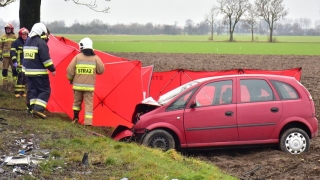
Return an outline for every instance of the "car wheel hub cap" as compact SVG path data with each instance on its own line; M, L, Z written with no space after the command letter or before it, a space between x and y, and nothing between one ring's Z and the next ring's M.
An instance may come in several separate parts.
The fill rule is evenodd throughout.
M151 141L150 145L151 143L151 146L155 148L166 149L167 145L168 147L166 139L161 137L156 137Z
M298 133L292 133L288 135L285 142L285 145L288 151L292 154L299 154L305 150L306 146L306 142L305 138L302 134Z

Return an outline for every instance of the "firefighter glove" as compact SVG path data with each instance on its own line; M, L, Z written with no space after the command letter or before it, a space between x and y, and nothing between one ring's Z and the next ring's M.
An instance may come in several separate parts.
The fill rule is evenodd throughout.
M17 62L14 62L13 65L14 68L17 68L18 64Z

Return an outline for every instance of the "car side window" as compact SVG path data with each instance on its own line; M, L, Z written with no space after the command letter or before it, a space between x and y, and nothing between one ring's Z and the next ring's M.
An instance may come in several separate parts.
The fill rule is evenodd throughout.
M209 83L202 87L195 96L196 103L196 107L209 106L211 105L228 104L232 103L232 82L233 81L230 80L226 81L221 81L217 82Z
M286 83L278 81L271 81L279 95L281 100L285 100L298 99L299 97L299 96L296 90L290 85Z
M189 100L192 95L194 91L193 89L192 91L190 91L187 93L183 95L172 103L171 105L167 107L166 111L170 111L175 110L184 109Z
M240 80L240 84L241 102L253 102L270 101L274 100L274 94L271 88L268 83L264 80L254 79L249 79L245 80Z

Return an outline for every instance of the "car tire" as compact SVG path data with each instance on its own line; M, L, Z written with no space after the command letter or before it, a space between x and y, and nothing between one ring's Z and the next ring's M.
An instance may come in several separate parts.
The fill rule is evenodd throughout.
M282 133L282 134L280 138L280 148L283 152L287 152L293 154L299 154L304 152L308 152L310 147L310 141L309 137L306 132L301 129L297 128L291 128Z
M173 136L168 132L167 131L158 129L159 130L154 130L146 134L146 135L143 140L142 144L152 148L157 148L161 149L165 151L175 148L175 142Z

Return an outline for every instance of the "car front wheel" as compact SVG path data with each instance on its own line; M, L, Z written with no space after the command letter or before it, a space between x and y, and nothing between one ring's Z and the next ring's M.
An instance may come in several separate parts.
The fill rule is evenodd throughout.
M175 148L175 142L173 136L168 132L167 131L158 129L159 130L154 130L150 132L145 136L143 140L143 144L149 147L162 149L164 151Z
M309 137L306 132L301 129L297 128L291 128L287 130L281 135L280 142L280 149L285 152L288 152L292 154L299 154L304 152L308 152L310 147L310 141Z

